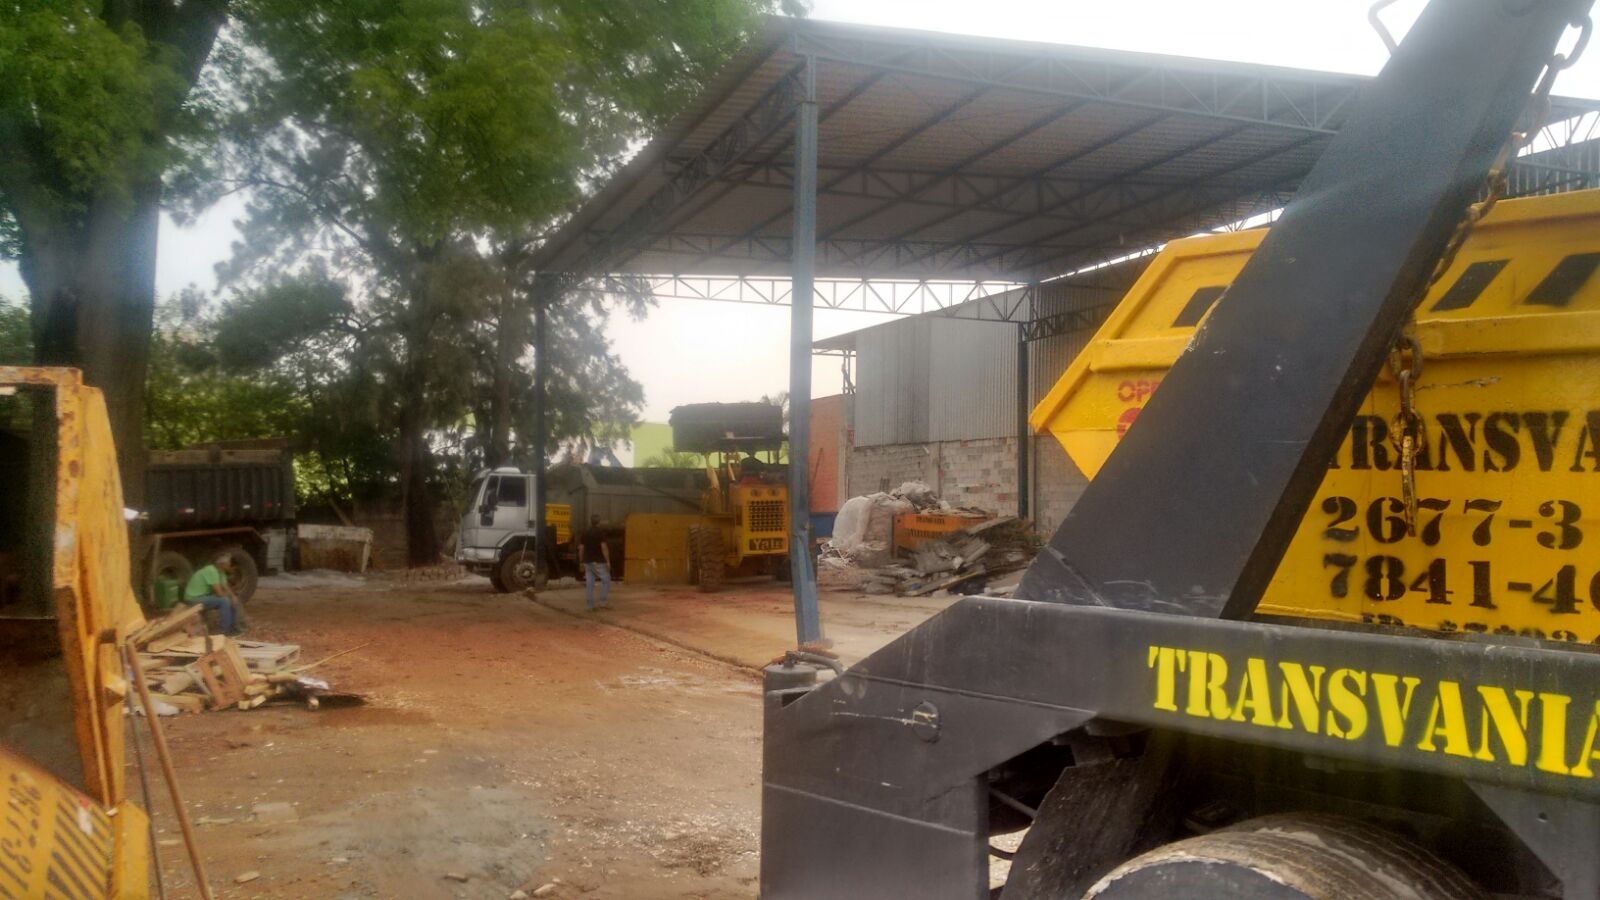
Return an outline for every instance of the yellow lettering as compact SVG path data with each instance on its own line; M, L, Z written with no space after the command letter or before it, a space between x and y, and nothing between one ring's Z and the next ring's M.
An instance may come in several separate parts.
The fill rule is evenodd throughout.
M1265 659L1252 657L1247 659L1245 673L1240 682L1231 721L1244 722L1246 706L1251 709L1251 724L1273 728L1275 723L1271 707L1271 692Z
M1185 711L1188 715L1205 718L1227 719L1229 712L1228 703L1224 687L1228 673L1227 661L1219 654L1190 650L1187 654L1189 663L1188 702Z
M1467 756L1471 754L1459 684L1451 681L1441 681L1429 713L1423 734L1417 745L1418 749L1437 752L1434 737L1442 737L1444 741L1444 753L1452 755Z
M1490 748L1491 722L1505 752L1508 763L1518 766L1525 766L1528 754L1527 728L1529 704L1534 695L1531 691L1515 690L1519 708L1514 711L1510 698L1503 688L1478 686L1477 690L1483 702L1483 713L1480 723L1480 745L1474 755L1476 759L1493 762L1495 758Z
M1181 655L1176 649L1168 647L1160 647L1152 645L1149 649L1149 658L1147 666L1156 670L1156 698L1153 706L1157 709L1176 712L1178 708L1176 704L1176 668Z
M1384 740L1389 747L1398 747L1403 739L1405 726L1416 686L1420 683L1420 679L1409 675L1402 679L1392 674L1372 673L1371 680L1377 699ZM1397 682L1405 685L1405 696L1402 702L1396 689Z
M1279 699L1281 712L1276 726L1283 729L1293 729L1290 713L1291 701L1300 721L1302 730L1314 734L1319 733L1320 719L1320 704L1325 666L1310 666L1310 679L1304 666L1294 663L1280 662L1278 666L1283 676L1283 683Z
M1597 758L1596 749L1597 736L1600 736L1600 703L1596 703L1588 724L1583 746L1576 762L1570 770L1571 776L1589 778L1593 777L1593 772L1590 766L1591 760Z
M1357 741L1368 728L1368 712L1363 698L1366 694L1367 678L1366 673L1346 668L1335 671L1329 679L1328 696L1332 709L1327 713L1326 733L1333 737ZM1341 725L1334 714L1344 717L1345 724Z
M1540 692L1541 726L1540 749L1535 765L1537 769L1554 774L1569 775L1572 771L1565 763L1567 712L1571 699L1566 696Z

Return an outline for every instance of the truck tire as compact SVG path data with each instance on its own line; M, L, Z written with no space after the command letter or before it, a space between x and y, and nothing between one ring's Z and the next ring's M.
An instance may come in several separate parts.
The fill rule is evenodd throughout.
M700 591L704 593L714 592L720 589L725 573L726 563L720 528L703 526L692 526L689 530L688 546L691 565L691 581L698 585Z
M184 554L171 550L162 550L155 558L151 584L147 585L143 596L154 597L154 580L165 579L177 582L180 601L187 584L194 572L194 566Z
M504 593L508 592L508 588L501 577L499 567L495 567L489 571L488 575L493 591L497 593Z
M1353 820L1318 814L1283 814L1249 820L1232 827L1160 847L1124 863L1094 884L1083 897L1088 900L1170 900L1175 896L1198 898L1258 898L1264 900L1307 900L1336 897L1357 900L1486 900L1488 895L1459 870L1403 837Z
M228 578L229 584L241 603L248 601L256 591L259 579L259 570L254 558L243 546L231 545L222 548L219 552L228 554L235 570Z
M525 548L512 551L503 558L496 570L502 590L515 593L530 590L542 590L546 586L547 574L539 572L537 556L534 551Z

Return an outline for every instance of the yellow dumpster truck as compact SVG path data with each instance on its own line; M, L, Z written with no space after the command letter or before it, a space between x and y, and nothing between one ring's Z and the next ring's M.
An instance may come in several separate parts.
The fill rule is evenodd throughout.
M114 449L101 392L84 386L77 370L0 367L0 776L6 801L0 820L0 898L138 898L151 896L149 830L146 812L128 799L123 702L130 689L120 654L125 638L144 623L130 583L128 541Z
M1094 479L1010 598L969 597L842 672L798 650L766 671L761 888L764 900L825 897L986 898L1585 898L1600 897L1600 288L1600 194L1579 193L1494 203L1505 165L1532 130L1553 77L1587 38L1589 2L1438 0L1427 7L1270 230L1178 241L1163 250L1033 416Z

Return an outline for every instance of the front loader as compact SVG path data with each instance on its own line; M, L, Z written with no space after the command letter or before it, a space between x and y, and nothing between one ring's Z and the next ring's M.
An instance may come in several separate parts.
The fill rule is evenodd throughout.
M823 681L799 656L767 671L761 886L763 898L1600 897L1600 539L1592 507L1600 471L1600 406L1600 291L1585 287L1600 258L1595 198L1502 208L1481 223L1497 179L1567 58L1555 52L1572 26L1587 39L1588 0L1436 0L1428 6L1271 230L1208 253L1178 246L1156 261L1037 415L1096 476L1011 598L967 597L855 666ZM1130 412L1110 400L1121 375L1161 380L1148 402ZM1014 850L992 844L1022 831Z

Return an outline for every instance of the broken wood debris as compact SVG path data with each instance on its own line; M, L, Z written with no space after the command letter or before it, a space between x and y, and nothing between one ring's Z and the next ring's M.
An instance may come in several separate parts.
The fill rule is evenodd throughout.
M271 700L281 699L305 702L309 709L317 709L320 697L360 702L360 695L335 693L325 681L301 674L299 645L237 640L226 636L206 634L200 606L183 605L161 618L148 623L128 637L138 665L153 688L153 698L185 712L234 708L242 710L258 708Z
M1037 550L1037 540L1028 521L1013 516L986 520L937 540L925 541L913 550L907 550L895 563L867 571L859 589L868 594L897 594L903 596L925 596L941 590L953 590L959 593L979 592L991 578L1026 568Z

